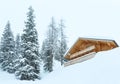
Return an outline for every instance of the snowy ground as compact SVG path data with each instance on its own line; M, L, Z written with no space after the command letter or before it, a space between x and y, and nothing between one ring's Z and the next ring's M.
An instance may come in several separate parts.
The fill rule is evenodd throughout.
M0 84L27 84L25 83L32 84L120 84L120 48L118 48L108 51L101 52L96 54L95 58L92 59L84 62L69 66L70 67L60 67L58 64L54 66L57 66L53 72L44 76L41 80L31 81L22 81L15 79L14 75L6 73L7 72L0 71Z

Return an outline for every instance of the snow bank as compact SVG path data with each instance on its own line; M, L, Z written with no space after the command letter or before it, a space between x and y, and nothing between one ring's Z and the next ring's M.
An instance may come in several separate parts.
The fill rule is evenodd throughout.
M42 80L45 81L46 81L51 84L120 84L120 79L119 81L120 75L120 48L117 48L112 50L105 52L107 51L105 51L98 53L97 53L96 57L92 59L78 64L72 65L68 67L63 68L58 71L52 72L54 73L49 74L49 76ZM47 84L46 82L45 84Z
M56 70L49 74L45 76L40 80L32 81L22 81L15 79L14 75L9 74L5 72L0 71L0 83L3 84L28 84L26 83L33 84L120 84L120 53L120 48L117 48L109 51L105 51L97 53L97 55L93 59L80 63L76 64L66 67L58 67L59 64L56 63Z

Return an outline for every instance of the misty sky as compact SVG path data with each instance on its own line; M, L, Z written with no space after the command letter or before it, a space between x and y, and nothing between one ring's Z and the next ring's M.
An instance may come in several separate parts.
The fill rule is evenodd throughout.
M69 44L70 44L74 41L79 37L107 37L115 39L120 35L120 0L0 0L0 37L6 24L8 20L10 21L12 30L14 33L15 36L17 33L21 33L24 27L24 22L26 19L26 14L28 11L28 7L31 6L32 6L35 11L36 19L36 27L38 31L39 36L39 40L43 40L47 28L50 22L51 17L53 16L58 23L60 19L64 19L65 25L66 25L66 29L65 31L68 38Z

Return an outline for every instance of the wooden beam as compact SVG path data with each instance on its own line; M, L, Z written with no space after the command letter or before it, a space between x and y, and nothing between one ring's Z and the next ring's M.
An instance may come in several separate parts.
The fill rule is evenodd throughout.
M65 63L64 62L64 67L78 63L80 63L89 59L93 58L96 54L96 52L92 52L88 54L82 56L69 61Z
M95 49L95 48L94 44L93 46L91 46L85 49L75 53L71 55L70 54L70 59L72 59L76 57L85 53L91 51Z

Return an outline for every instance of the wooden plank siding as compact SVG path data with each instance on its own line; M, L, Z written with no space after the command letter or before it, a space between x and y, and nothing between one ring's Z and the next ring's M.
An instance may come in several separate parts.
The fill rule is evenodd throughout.
M64 67L78 63L85 61L94 57L96 53L97 52L91 52L91 53L83 55L83 56L76 58L65 63L64 62Z

